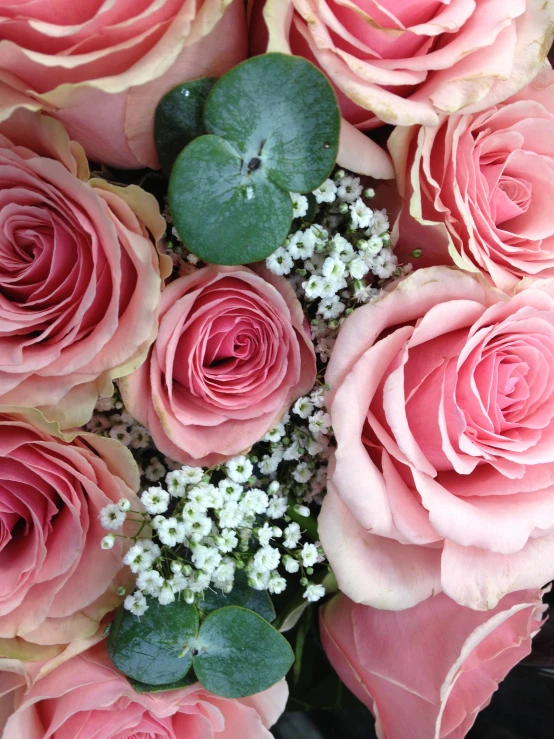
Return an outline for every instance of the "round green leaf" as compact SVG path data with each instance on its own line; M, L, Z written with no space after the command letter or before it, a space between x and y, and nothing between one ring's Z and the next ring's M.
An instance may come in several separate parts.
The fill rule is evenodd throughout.
M285 241L292 219L292 203L290 195L269 179L261 169L250 171L247 163L235 147L224 139L213 135L199 137L190 143L177 158L172 171L169 186L169 200L173 221L184 244L195 254L207 262L230 265L251 263L264 259Z
M327 79L314 65L302 58L275 53L252 58L235 67L217 82L208 97L204 110L204 118L206 130L235 144L247 162L265 170L271 179L281 187L291 192L309 192L316 189L331 173L337 156L340 130L340 114L335 94Z
M180 84L168 92L160 101L156 109L154 126L157 151L161 166L165 174L169 176L174 163L180 152L195 138L205 133L203 118L203 110L208 95L216 81L216 78L202 78Z
M107 646L109 655L114 665L130 678L148 685L166 685L183 679L189 671L193 658L188 648L191 641L197 636L199 620L196 608L181 601L177 601L168 605L160 605L156 599L148 598L149 608L142 617L137 617L120 606L110 630Z
M199 680L205 688L214 694L229 698L241 698L266 690L285 676L293 662L294 655L288 641L260 616L249 610L234 606L219 609L208 615L202 624L195 645L193 660L194 669Z

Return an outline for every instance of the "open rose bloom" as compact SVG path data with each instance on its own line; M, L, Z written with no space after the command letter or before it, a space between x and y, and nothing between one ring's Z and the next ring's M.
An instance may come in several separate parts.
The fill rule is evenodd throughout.
M422 257L413 260L414 267L453 263L465 270L483 272L489 281L506 291L512 290L523 278L553 277L554 273L554 217L551 206L554 196L554 158L551 151L554 138L554 72L548 62L535 79L509 100L477 114L449 116L437 127L396 128L388 142L396 166L399 190L404 195L404 208L396 224L397 254L406 260L417 245L422 249Z
M125 188L112 185L104 180L91 178L81 146L70 140L60 123L49 117L20 110L0 126L0 376L0 403L36 407L68 428L88 422L99 393L112 396L112 379L130 372L143 361L157 331L157 315L164 264L154 245L166 228L155 199L135 185Z
M335 86L344 118L362 130L384 123L407 126L417 123L432 126L437 125L442 114L478 111L509 97L536 75L550 47L554 20L554 4L540 0L388 0L268 0L262 13L263 0L254 0L251 45L256 54L265 52L269 33L269 50L304 56L313 61L324 71Z
M302 308L287 280L260 268L256 272L246 267L209 266L175 280L162 293L159 334L147 360L138 370L120 383L125 404L130 413L149 429L158 449L171 458L186 464L209 466L241 453L258 441L275 425L296 399L310 390L315 382L315 354Z
M325 377L331 388L327 401L338 445L319 523L320 538L342 589L352 600L385 609L406 609L442 590L461 605L477 609L493 609L505 593L546 585L554 576L554 280L542 281L510 299L505 294L460 271L442 267L417 270L378 301L358 309L344 322Z
M288 694L286 682L282 680L264 692L239 700L226 699L210 694L198 683L183 689L151 694L135 692L125 677L115 670L109 659L104 642L65 661L34 682L30 690L20 687L9 695L12 710L1 739L77 739L122 739L126 737L155 737L162 739L271 739L270 727L284 710Z
M129 451L116 441L89 434L78 436L70 443L61 438L53 424L47 424L37 411L4 411L0 414L0 656L25 660L36 660L60 651L61 647L47 649L94 635L104 615L119 605L118 587L128 582L130 573L122 564L123 540L118 539L112 551L100 552L100 543L105 533L99 521L100 509L125 497L131 500L134 510L142 508L135 494L139 482L138 469Z
M463 739L473 724L478 712L488 705L495 690L511 669L531 651L531 639L541 626L544 608L539 590L528 590L507 595L492 611L480 612L461 607L442 593L408 610L397 612L379 610L354 603L340 594L320 610L322 644L334 668L345 683L375 716L377 736L383 739Z
M8 0L0 7L0 120L7 118L18 108L42 109L60 119L73 137L81 143L92 160L122 168L158 167L153 134L154 110L161 97L174 86L184 81L204 76L220 76L244 58L246 51L246 28L243 0L107 0L103 3L96 0L39 0L23 3L18 0Z

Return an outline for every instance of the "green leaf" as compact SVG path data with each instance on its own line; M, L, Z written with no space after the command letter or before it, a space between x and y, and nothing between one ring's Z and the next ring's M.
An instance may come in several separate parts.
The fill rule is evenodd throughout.
M288 642L269 623L252 611L234 606L230 606L213 611L202 623L198 637L195 641L193 664L197 677L205 688L214 694L229 698L241 698L266 690L286 675L294 659L292 650Z
M289 194L272 182L261 169L250 173L244 160L233 146L223 138L207 135L195 139L178 157L173 168L169 185L169 199L173 221L183 242L192 252L205 261L217 264L245 264L262 260L274 251L287 237L292 219L292 202Z
M246 608L259 614L266 620L270 622L274 620L275 616L275 611L271 599L266 591L259 591L255 590L248 585L246 573L242 570L238 570L235 577L234 587L230 593L225 594L220 590L209 590L205 591L203 600L198 603L198 608L207 614L212 612L219 608L233 605Z
M244 264L264 259L284 242L292 222L292 204L289 192L309 192L317 188L331 173L337 155L340 127L340 115L334 92L323 74L303 58L279 54L267 54L243 62L217 81L207 99L204 109L204 124L209 135L196 138L179 154L172 171L169 188L169 201L174 224L185 245L203 260L218 264Z
M192 654L187 650L190 643L198 633L199 618L196 608L180 600L168 605L160 605L156 599L148 597L148 610L139 618L121 606L116 614L107 643L108 652L113 664L127 676L147 685L166 685L183 679L189 671L192 661Z
M327 79L313 64L299 57L273 53L255 57L235 67L217 82L209 96L204 109L204 119L207 131L234 143L247 162L258 159L260 165L279 186L291 192L312 192L330 175L337 156L340 127L340 115L335 95Z
M189 669L189 673L185 677L178 681L162 685L153 685L142 683L131 678L128 678L129 682L137 693L154 693L182 689L189 686L197 681L196 677L193 671Z
M204 106L209 93L216 82L216 78L202 78L180 84L168 92L160 101L156 109L154 126L156 147L162 169L168 177L179 153L195 138L205 133L203 117Z

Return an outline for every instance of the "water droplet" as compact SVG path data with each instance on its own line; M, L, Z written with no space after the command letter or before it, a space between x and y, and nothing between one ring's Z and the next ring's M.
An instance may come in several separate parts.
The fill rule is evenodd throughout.
M329 149L330 147L330 143L328 142L324 142L323 147L325 149Z
M252 200L254 197L254 191L252 187L251 186L247 186L246 189L246 196L247 200Z
M181 90L181 94L185 97L191 96L190 95L190 90L185 88Z

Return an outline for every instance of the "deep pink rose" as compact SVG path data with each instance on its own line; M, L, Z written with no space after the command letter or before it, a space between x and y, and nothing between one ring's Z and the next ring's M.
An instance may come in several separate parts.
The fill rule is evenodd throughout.
M106 533L98 519L101 508L124 497L131 500L135 509L141 505L135 495L139 480L138 470L129 451L118 442L90 434L79 435L70 444L55 433L55 425L46 423L36 411L8 412L4 409L0 417L0 612L0 656L25 659L41 659L42 647L37 648L38 657L34 655L32 645L59 645L94 634L102 617L121 602L116 589L130 576L122 564L122 540L118 539L112 551L100 551L100 541Z
M112 395L112 379L130 372L143 361L156 334L161 285L160 258L152 241L162 236L166 225L154 198L136 186L117 187L99 179L90 179L87 162L81 147L69 139L61 124L48 117L20 110L0 127L0 404L41 407L48 417L57 419L67 428L88 422L99 393Z
M112 0L106 3L95 0L35 0L23 3L19 0L6 0L0 8L0 120L7 118L19 107L44 110L62 121L72 137L84 146L88 156L95 161L122 168L159 167L153 136L154 111L159 100L172 87L182 82L204 76L220 76L244 58L247 44L243 0Z
M541 628L544 609L538 589L508 594L493 611L477 612L460 606L442 593L406 611L400 612L384 611L356 604L341 594L320 609L322 643L331 663L343 681L375 716L377 735L383 739L464 739L480 711L488 705L494 692L513 666L530 653L532 636Z
M306 57L320 66L336 87L344 119L363 130L385 123L404 126L416 124L438 125L441 114L479 111L507 98L521 88L537 74L551 45L554 26L554 2L541 0L371 0L267 0L262 12L263 0L254 0L251 28L251 48L253 52L280 51Z
M343 591L356 602L393 610L410 607L442 590L459 603L477 609L494 608L504 593L540 587L554 578L554 280L540 281L512 298L463 272L445 267L417 270L381 299L358 309L343 324L329 364L326 380L331 386L327 401L338 445L319 523L321 540Z
M125 678L115 670L108 657L105 646L103 642L63 663L35 682L29 691L20 688L15 697L15 711L8 720L1 739L74 739L78 735L80 739L120 739L136 737L156 737L160 739L271 739L269 728L278 718L285 708L288 692L284 679L266 691L241 700L230 700L210 694L198 683L183 689L152 694L136 693Z
M413 260L414 266L454 263L464 269L483 272L489 281L507 292L523 278L554 277L554 214L551 205L554 200L554 159L552 148L554 137L554 72L548 62L537 78L510 100L478 114L449 116L439 127L397 128L388 141L396 165L399 187L404 197L404 210L397 225L397 254L406 258L416 245L422 247L422 257Z
M314 351L302 308L286 278L274 276L264 268L208 266L176 280L165 289L162 296L159 334L147 360L137 371L119 383L127 410L149 429L157 448L168 456L184 464L211 466L248 449L271 429L294 401L312 388L316 372Z

